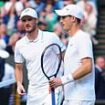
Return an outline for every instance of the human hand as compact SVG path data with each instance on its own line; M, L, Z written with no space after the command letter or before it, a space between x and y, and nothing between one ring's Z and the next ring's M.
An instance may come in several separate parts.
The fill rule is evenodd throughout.
M57 88L57 87L62 85L62 82L60 78L58 77L54 78L53 78L49 81L50 87L51 88Z
M26 93L24 88L22 84L18 84L17 87L17 91L19 95L25 95Z

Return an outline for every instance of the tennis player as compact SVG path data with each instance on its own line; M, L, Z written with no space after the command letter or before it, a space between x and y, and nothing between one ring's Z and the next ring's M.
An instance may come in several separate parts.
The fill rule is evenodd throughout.
M49 93L49 82L48 80L43 73L41 69L41 55L44 49L49 45L53 43L56 43L61 46L62 52L65 50L65 46L64 45L54 33L43 31L39 30L37 26L38 21L38 17L36 12L34 9L30 8L27 8L23 10L20 16L21 21L22 20L24 28L26 32L26 35L18 41L17 42L15 48L15 58L14 56L15 62L15 71L17 86L17 91L20 95L24 95L25 93L25 89L23 85L22 86L23 78L23 66L24 62L25 62L27 70L28 70L28 77L29 81L28 90L27 105L51 105L51 97ZM47 63L46 67L51 64L51 60L54 60L52 59L51 58L50 62L45 61L43 62ZM48 56L45 57L49 57L49 54ZM58 105L57 102L56 104Z
M94 67L93 56L91 39L90 39L88 34L80 29L81 23L82 18L83 20L83 12L81 9L81 8L74 4L73 4L65 6L63 9L59 10L56 10L56 13L61 17L60 21L63 27L63 29L67 31L69 35L69 40L66 52L65 51L64 62L64 76L63 76L60 78L55 78L50 81L50 86L53 87L57 87L61 85L64 85L65 98L63 104L64 105L94 105L95 101L94 82Z

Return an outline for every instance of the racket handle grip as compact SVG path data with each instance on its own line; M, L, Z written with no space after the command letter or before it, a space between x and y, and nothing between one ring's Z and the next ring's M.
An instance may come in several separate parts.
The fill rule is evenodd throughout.
M52 105L56 105L55 98L55 89L53 88L52 87L51 92L52 104Z

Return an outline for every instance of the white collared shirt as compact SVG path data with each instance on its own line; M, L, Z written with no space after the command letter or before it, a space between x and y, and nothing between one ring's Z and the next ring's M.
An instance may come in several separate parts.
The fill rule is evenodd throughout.
M79 30L74 36L69 39L69 41L67 49L65 53L64 62L64 75L68 75L69 73L73 73L76 69L80 67L81 63L81 60L84 58L88 57L92 59L93 61L92 45L91 41L88 35L89 34L87 34L81 30ZM65 99L72 99L76 100L74 99L81 100L93 100L95 99L94 86L94 69L93 69L91 73L90 73L86 76L78 80L76 80L73 82L71 82L67 84L64 86L65 94ZM93 63L93 68L94 68L94 64Z
M38 37L34 41L30 41L27 37L28 36L25 36L16 43L15 52L15 62L18 63L23 63L24 61L26 62L26 66L28 71L29 87L29 95L31 98L28 98L33 100L32 97L34 96L34 98L36 97L37 102L39 98L40 101L42 97L43 100L45 96L46 98L46 94L47 96L49 91L48 92L49 87L47 78L44 75L41 69L41 55L46 46L47 46L53 43L56 43L60 45L63 52L65 50L65 46L64 45L55 34L50 32L46 32L46 31L44 32L40 30L38 32ZM48 62L48 64L49 66L51 62L51 59L49 62L47 61L45 61L45 63ZM42 96L39 95L42 94ZM38 103L36 104L38 105Z

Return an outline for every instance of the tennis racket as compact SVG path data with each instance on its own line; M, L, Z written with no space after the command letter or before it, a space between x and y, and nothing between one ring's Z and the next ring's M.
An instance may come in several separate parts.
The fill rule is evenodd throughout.
M42 53L41 58L41 66L43 74L45 75L48 80L49 80L53 77L56 77L59 71L61 65L62 59L61 48L58 44L54 43L52 44L51 44L46 47ZM55 96L55 91L53 87L51 90L52 105L56 105Z

